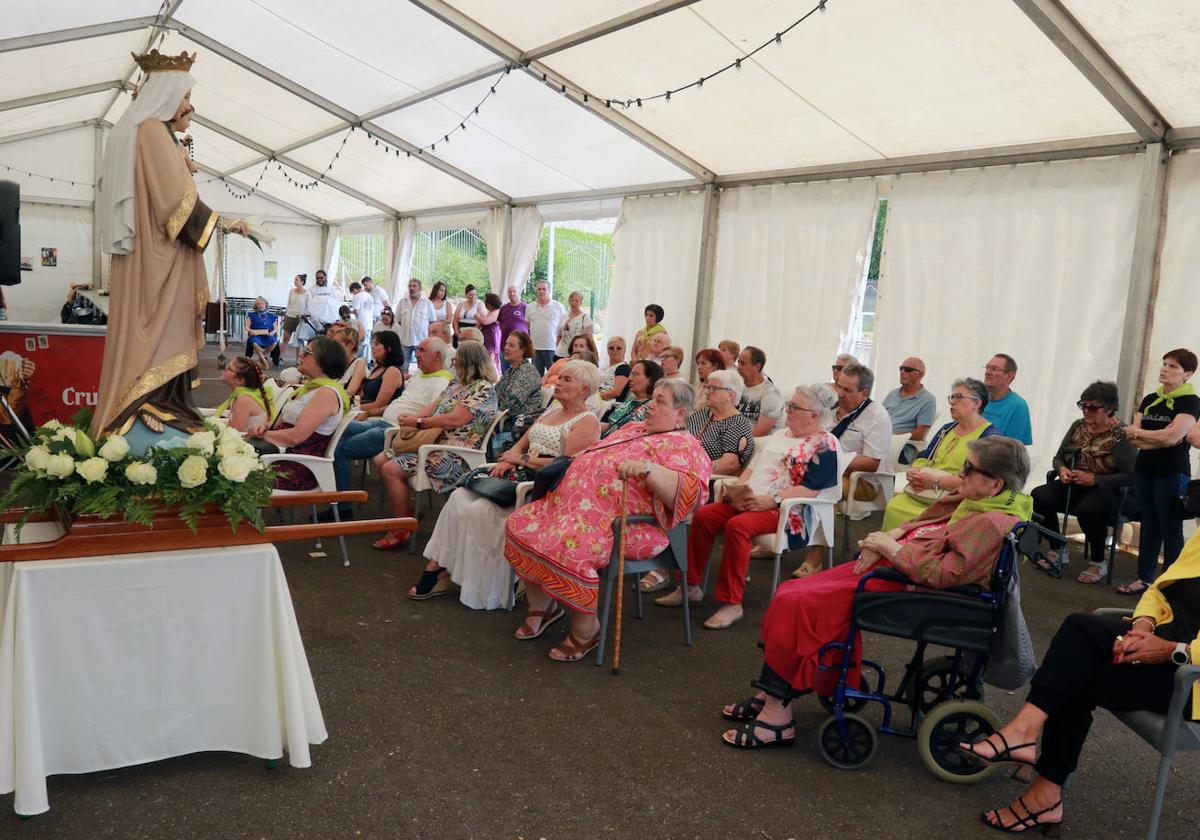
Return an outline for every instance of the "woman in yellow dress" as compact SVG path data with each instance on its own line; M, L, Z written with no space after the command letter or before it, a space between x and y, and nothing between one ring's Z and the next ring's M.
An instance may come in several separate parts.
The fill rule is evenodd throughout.
M966 459L969 441L999 434L998 430L981 415L988 402L988 394L985 386L980 380L965 378L956 381L948 398L952 420L939 430L921 456L914 460L907 473L908 485L904 491L896 494L886 508L882 530L889 531L902 523L915 519L943 495L957 490L963 479L959 474Z

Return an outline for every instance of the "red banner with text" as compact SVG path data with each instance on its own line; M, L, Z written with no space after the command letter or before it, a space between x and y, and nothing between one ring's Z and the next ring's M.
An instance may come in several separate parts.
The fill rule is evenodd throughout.
M0 381L10 388L8 399L13 410L27 427L41 425L52 418L67 424L81 408L96 408L105 336L101 333L64 334L59 332L38 333L35 325L25 330L0 330ZM0 407L0 424L7 425L12 422L6 412Z

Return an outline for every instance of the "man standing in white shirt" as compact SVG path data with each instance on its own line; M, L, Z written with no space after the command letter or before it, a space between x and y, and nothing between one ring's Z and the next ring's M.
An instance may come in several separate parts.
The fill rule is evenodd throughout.
M446 369L450 346L438 338L429 337L420 342L415 352L419 373L408 380L401 395L388 405L382 416L363 421L355 420L348 424L335 453L334 468L337 488L344 490L351 490L353 461L375 457L383 451L385 431L396 426L396 419L403 414L414 414L434 402L453 380L453 374ZM343 519L353 514L350 505L343 505L338 508Z
M405 369L411 362L417 347L429 334L429 326L434 317L434 309L431 301L422 295L422 285L419 279L411 278L408 283L408 296L397 302L394 311L394 316L401 342Z
M310 292L309 315L318 321L322 329L338 319L338 311L340 304L340 297L332 286L328 284L327 276L325 270L317 270L315 274L315 286Z
M534 364L542 375L554 363L559 323L565 314L564 306L550 298L549 284L543 280L536 283L536 302L527 306L526 315L535 350Z
M375 301L372 295L364 289L361 283L353 282L349 289L352 295L351 310L353 316L359 323L363 347L369 347L371 331L375 320Z
M391 308L392 304L386 291L380 286L374 282L370 276L362 278L363 290L372 295L375 304L374 309L376 314L380 313L384 307Z

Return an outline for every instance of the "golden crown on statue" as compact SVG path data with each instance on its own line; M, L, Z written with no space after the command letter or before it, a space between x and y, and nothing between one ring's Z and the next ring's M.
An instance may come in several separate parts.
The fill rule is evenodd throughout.
M148 74L156 72L171 71L189 72L196 58L196 52L190 55L185 51L176 56L162 54L155 49L143 55L131 54L143 73Z

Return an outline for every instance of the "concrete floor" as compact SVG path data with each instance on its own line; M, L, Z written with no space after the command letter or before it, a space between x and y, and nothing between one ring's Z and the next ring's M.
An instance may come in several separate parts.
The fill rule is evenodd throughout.
M812 697L797 702L798 741L794 750L739 753L720 744L720 705L747 695L758 666L757 631L769 593L770 561L752 563L745 622L717 634L699 626L714 606L706 602L694 614L695 646L682 646L679 611L651 607L638 623L628 602L621 676L586 663L554 664L545 654L566 632L563 624L529 644L511 639L520 617L506 612L474 613L449 596L420 604L403 597L424 562L406 553L373 552L369 537L354 537L350 569L333 557L311 557L308 543L283 544L280 549L330 737L313 751L312 768L265 770L262 761L239 755L207 753L109 772L49 779L51 812L25 822L11 815L12 796L0 797L0 838L322 838L362 837L595 838L988 837L976 813L1009 802L1022 788L1001 776L974 787L939 783L922 767L914 741L883 735L875 760L858 772L837 771L820 758L814 735L825 714ZM1134 838L1142 835L1157 762L1156 753L1101 711L1069 797L1066 825L1073 837ZM1053 580L1025 566L1022 601L1035 644L1041 651L1066 613L1132 603L1107 588ZM1160 838L1195 837L1192 805L1199 790L1200 759L1185 753L1174 762ZM899 670L912 647L897 640L868 637L867 655ZM1017 708L1024 694L990 690L987 702L1004 718ZM201 405L220 399L217 385L204 384ZM853 539L878 525L878 516L854 527ZM1132 560L1122 557L1116 579L1132 576ZM370 479L374 511L379 489Z

